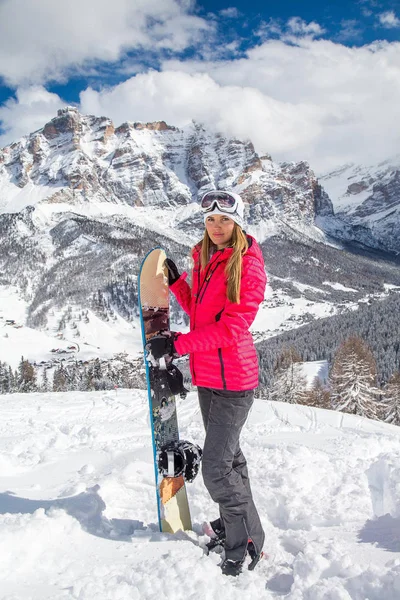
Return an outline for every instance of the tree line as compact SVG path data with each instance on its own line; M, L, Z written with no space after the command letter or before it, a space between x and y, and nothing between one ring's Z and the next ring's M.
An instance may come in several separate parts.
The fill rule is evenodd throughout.
M274 367L273 377L268 387L260 388L258 395L273 401L279 401L335 410L400 425L400 370L396 370L387 382L380 386L378 384L376 360L368 344L359 336L351 335L339 346L330 368L328 380L324 382L317 378L309 390L302 367L302 358L294 347L285 348L279 355Z
M400 370L396 370L386 383L379 383L377 365L374 355L369 346L362 338L356 335L351 335L340 344L332 360L327 381L316 378L311 388L307 383L303 370L303 360L299 352L292 346L285 347L277 357L268 385L258 387L257 396L273 401L279 401L335 410L400 425ZM41 368L22 357L18 367L14 372L7 363L0 362L0 393L31 392L89 391L113 389L117 387L132 388L146 388L146 383L144 366L141 358L133 360L129 359L126 353L122 353L110 360L94 359L85 363L76 362L65 365L61 364L54 369Z
M62 363L55 367L49 368L37 365L22 357L17 369L13 370L9 364L0 361L0 394L17 393L77 391L109 390L117 387L130 388L145 388L145 371L142 359L128 359L127 353L120 353L110 360L92 359L83 363L77 361L66 364Z
M262 387L269 387L270 381L273 376L276 359L284 348L293 347L301 357L303 362L326 360L332 364L336 352L343 341L353 335L360 337L367 343L374 355L377 367L377 379L380 386L385 385L400 366L400 321L399 316L400 296L398 292L393 291L385 298L372 299L358 306L357 310L348 309L340 314L316 320L308 324L263 341L257 345L260 363L260 383Z

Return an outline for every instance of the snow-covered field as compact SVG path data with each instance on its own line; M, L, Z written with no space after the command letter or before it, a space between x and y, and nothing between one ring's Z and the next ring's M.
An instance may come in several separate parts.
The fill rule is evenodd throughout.
M207 538L201 534L202 522L218 515L199 477L188 487L194 531L166 536L157 532L154 481L146 394L142 391L120 390L111 392L0 395L0 600L47 600L66 599L93 600L200 599L285 598L289 600L398 600L400 596L400 428L347 415L285 404L256 401L243 435L243 448L249 462L253 491L265 529L267 558L252 573L245 571L237 580L222 576L218 567L219 555L206 556L202 550ZM203 432L195 393L178 403L182 437L202 444Z
M26 326L28 306L15 286L0 285L0 359L16 369L22 356L32 362L56 363L62 359L68 361L80 360L84 361L96 358L111 358L120 352L126 352L131 356L137 356L143 349L139 321L131 323L119 316L109 323L96 316L93 311L87 310L91 322L79 322L80 335L78 340L74 335L74 331L68 323L61 333L58 332L58 324L65 311L53 309L50 313L46 330L39 330ZM78 319L81 309L70 306L72 318ZM79 350L79 354L72 350L67 350L74 346ZM53 352L57 349L65 353Z

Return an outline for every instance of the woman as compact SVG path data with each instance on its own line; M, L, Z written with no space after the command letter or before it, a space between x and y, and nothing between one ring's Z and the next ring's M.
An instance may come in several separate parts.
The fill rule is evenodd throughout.
M213 500L219 504L220 518L210 524L215 534L211 544L224 543L225 559L221 566L223 574L239 575L248 551L252 560L248 568L253 569L262 555L264 533L252 496L245 457L240 448L239 437L254 399L254 390L258 384L258 360L249 329L264 297L266 278L261 250L254 239L243 231L244 204L239 195L224 191L211 191L204 195L201 202L205 225L204 238L192 250L194 264L191 288L186 280L187 273L180 275L172 260L167 259L170 288L183 308L190 316L190 332L155 336L148 344L155 359L168 354L172 356L190 355L190 365L193 382L198 388L199 401L206 433L204 445L202 469L204 482Z

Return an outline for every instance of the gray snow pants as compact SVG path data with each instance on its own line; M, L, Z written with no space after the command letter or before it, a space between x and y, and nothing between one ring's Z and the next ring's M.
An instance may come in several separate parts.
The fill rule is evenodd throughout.
M249 538L251 539L257 552L261 552L265 536L253 499L249 480L246 460L241 450L239 442L240 434L254 400L254 391L229 391L198 387L199 401L206 433L203 452L202 471L205 485L212 499L219 504L220 517L226 532L225 554L228 559L242 561L245 557Z

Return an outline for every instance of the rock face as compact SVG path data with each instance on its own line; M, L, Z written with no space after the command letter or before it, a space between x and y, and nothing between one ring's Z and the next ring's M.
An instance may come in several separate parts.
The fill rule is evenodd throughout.
M330 200L320 187L313 172L305 162L274 164L268 156L260 157L251 143L227 138L210 132L197 123L181 130L168 125L164 121L151 123L125 123L116 128L110 120L104 117L83 116L74 108L68 107L58 111L58 115L37 132L0 151L0 212L17 212L27 206L39 203L109 203L133 206L183 206L197 200L207 189L228 187L241 193L250 206L249 219L254 222L275 217L312 224L317 214L332 214ZM16 187L25 193L16 194Z
M396 253L400 252L400 155L377 166L370 167L358 166L346 166L341 169L322 177L321 182L327 190L334 203L334 210L336 219L325 224L334 234L345 239L352 239L371 246Z

